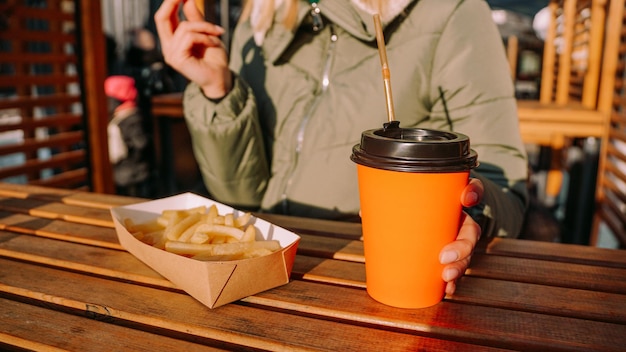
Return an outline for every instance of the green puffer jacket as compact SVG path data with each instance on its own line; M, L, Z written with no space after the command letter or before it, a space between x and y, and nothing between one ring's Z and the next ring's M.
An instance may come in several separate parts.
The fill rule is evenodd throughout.
M325 22L324 30L315 34L311 30L308 2L301 1L299 12L300 27L296 34L277 24L269 31L261 48L255 45L250 23L241 23L234 32L230 55L235 81L233 90L217 104L205 98L196 84L189 84L184 95L184 112L205 184L215 199L235 206L302 216L335 219L358 214L359 204L356 165L350 160L351 148L360 142L361 131L381 127L387 119L380 59L377 49L373 16L356 8L347 0L323 0L319 3ZM403 127L417 127L459 131L470 137L472 148L478 153L480 165L471 176L482 179L486 189L483 205L470 210L487 235L517 236L522 224L526 201L527 158L519 133L513 88L501 39L484 0L421 0L412 2L393 22L384 25L396 117ZM451 120L446 119L444 102Z

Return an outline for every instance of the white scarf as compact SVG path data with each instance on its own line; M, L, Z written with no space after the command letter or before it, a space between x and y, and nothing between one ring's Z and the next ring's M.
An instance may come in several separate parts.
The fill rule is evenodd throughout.
M257 45L261 46L264 40L265 36L271 25L271 21L266 21L262 27L259 27L259 23L261 22L262 13L262 6L263 2L268 0L252 0L253 4L250 16L250 20L251 24L254 29L254 40ZM284 0L274 0L274 9L279 8L283 4Z
M411 0L392 0L388 1L384 1L382 7L383 5L383 12L381 16L381 21L384 23L388 23L390 22L407 7ZM378 12L378 8L373 8L364 2L360 0L351 0L351 3L356 7L367 13L371 14L372 16Z
M264 40L266 34L270 26L270 21L266 25L260 28L258 28L261 18L261 13L262 3L268 0L252 0L253 2L250 18L252 27L255 28L254 37L255 43L259 46L261 46ZM404 10L412 0L391 0L383 2L384 11L380 20L384 23L388 23ZM368 4L361 0L350 0L353 5L357 8L372 15L378 12L378 8L371 8ZM284 0L274 0L274 9L278 8L283 4Z

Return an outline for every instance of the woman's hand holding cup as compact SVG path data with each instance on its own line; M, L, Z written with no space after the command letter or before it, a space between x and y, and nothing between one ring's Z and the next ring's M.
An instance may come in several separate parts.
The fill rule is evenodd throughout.
M469 265L472 253L481 235L481 228L467 213L463 212L459 232L455 241L445 246L442 250L439 257L441 264L445 265L442 275L443 280L447 283L445 290L447 294L453 294L456 288L456 280L461 277ZM478 205L482 198L484 190L482 182L478 179L471 179L463 191L461 198L461 202L464 207L470 207Z

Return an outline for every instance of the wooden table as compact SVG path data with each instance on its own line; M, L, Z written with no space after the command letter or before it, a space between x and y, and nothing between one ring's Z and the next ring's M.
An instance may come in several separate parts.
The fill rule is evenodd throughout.
M263 218L297 232L302 238L290 283L215 309L209 309L173 285L119 246L109 211L109 207L141 201L130 198L40 187L0 184L0 349L100 351L311 350L348 351L399 351L416 350L439 351L551 350L568 351L623 351L626 346L626 252L581 246L519 240L495 239L481 243L473 257L471 267L458 284L457 293L435 306L423 309L397 309L377 303L366 294L360 225L268 215Z

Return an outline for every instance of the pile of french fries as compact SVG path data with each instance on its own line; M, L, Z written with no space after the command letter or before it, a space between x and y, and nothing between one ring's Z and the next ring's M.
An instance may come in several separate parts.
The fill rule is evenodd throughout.
M145 243L170 252L203 261L216 261L233 260L253 258L269 254L281 249L280 243L275 240L256 240L257 229L253 224L254 219L250 213L245 213L235 218L233 212L221 215L214 204L209 207L203 206L182 210L164 210L155 220L143 223L135 223L129 218L124 219L124 225L129 232L138 239Z

